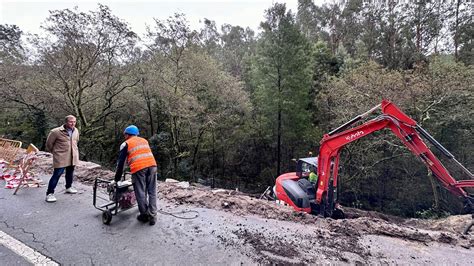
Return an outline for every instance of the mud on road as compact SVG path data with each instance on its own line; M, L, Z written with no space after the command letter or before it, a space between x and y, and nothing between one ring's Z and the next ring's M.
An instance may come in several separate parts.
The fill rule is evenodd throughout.
M270 201L257 199L236 191L219 189L213 190L203 187L190 186L185 188L173 183L159 183L160 198L179 204L187 204L220 210L244 217L251 215L283 222L285 226L275 231L278 224L259 227L241 225L231 233L237 237L238 241L224 234L221 238L233 247L252 247L248 255L255 254L255 259L262 263L297 263L332 262L360 263L375 262L400 263L404 262L421 263L433 262L474 264L474 232L469 235L462 234L465 225L472 220L471 215L459 215L436 220L405 219L374 212L369 212L348 208L344 210L349 218L341 220L326 219L304 213L296 213L290 208ZM289 226L297 229L296 231L288 230ZM400 249L392 248L400 245Z

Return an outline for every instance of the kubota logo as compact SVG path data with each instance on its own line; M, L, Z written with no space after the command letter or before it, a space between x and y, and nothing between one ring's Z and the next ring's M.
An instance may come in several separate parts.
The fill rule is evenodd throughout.
M364 135L364 131L357 131L357 132L345 137L346 140L351 141L355 139L356 138L360 137L360 136Z

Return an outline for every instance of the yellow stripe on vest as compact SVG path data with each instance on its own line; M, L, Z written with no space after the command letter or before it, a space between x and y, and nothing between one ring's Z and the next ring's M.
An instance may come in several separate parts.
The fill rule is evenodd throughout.
M135 156L131 159L129 161L130 165L131 164L137 160L141 158L148 157L153 157L153 154L151 153L143 153L145 154L140 154Z

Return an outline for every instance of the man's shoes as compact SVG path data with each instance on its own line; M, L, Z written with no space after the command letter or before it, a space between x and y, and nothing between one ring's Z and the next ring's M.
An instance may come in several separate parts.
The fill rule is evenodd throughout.
M65 192L69 194L76 194L78 192L77 189L76 189L72 187L68 188L67 188Z
M56 202L57 200L55 196L53 195L55 194L49 193L51 194L47 194L45 201L48 202Z
M149 218L149 225L152 226L156 224L156 218L155 217L150 215Z
M137 216L137 220L141 222L145 223L149 221L149 216L146 214L140 214Z

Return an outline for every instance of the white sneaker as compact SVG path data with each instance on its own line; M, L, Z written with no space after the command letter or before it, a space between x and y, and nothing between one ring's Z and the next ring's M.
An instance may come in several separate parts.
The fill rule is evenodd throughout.
M56 202L57 200L55 196L53 195L55 194L48 194L46 197L46 202Z
M67 188L65 192L71 194L76 194L78 192L75 188L71 187L69 188Z

